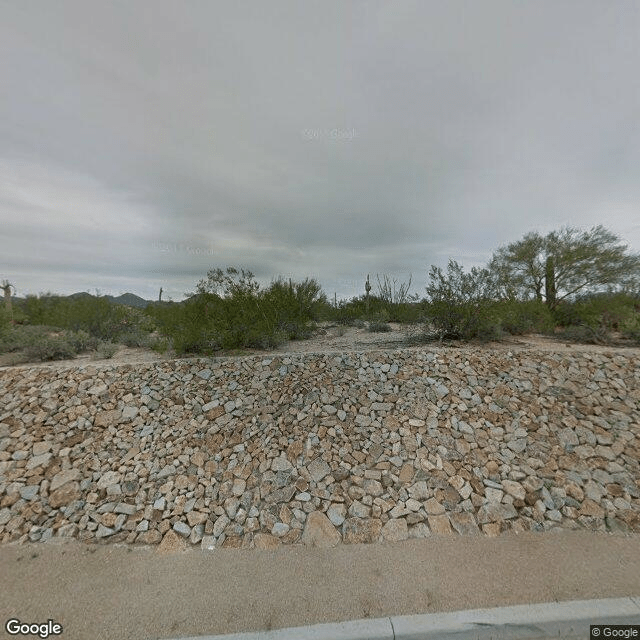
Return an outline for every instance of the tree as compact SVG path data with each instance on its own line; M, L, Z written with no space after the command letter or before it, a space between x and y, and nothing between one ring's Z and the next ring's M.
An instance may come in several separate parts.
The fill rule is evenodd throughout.
M544 251L545 239L536 232L526 234L522 240L497 250L489 264L489 269L496 283L500 298L512 299L528 298L533 294L536 300L541 301L545 271L540 256Z
M595 292L607 286L610 290L626 286L640 274L640 255L627 254L627 245L621 244L620 238L600 225L588 231L566 227L543 236L537 233L529 233L521 240L499 249L492 258L489 268L503 295L509 298L533 296L540 301L544 298L548 307L552 309L561 301L578 293Z

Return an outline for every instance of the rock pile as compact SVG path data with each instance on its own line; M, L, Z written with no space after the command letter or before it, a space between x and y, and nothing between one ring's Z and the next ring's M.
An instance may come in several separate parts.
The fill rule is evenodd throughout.
M640 531L640 370L632 357L610 353L493 352L469 346L461 349L427 348L362 353L253 356L236 359L194 359L136 365L96 365L50 369L7 369L0 372L0 541L44 541L59 535L88 541L154 544L182 540L210 549L220 547L269 547L293 542L321 546L443 535L497 534L506 530L547 530L556 527Z

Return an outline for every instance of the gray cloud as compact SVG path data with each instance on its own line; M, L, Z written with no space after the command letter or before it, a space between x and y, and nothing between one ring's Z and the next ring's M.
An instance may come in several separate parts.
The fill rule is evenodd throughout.
M640 9L633 3L482 2L354 2L332 5L320 2L220 3L205 2L93 3L65 1L5 4L0 11L0 81L7 99L0 102L0 216L6 248L0 271L24 293L53 290L63 293L98 288L107 294L128 291L155 298L159 287L178 300L213 267L249 267L264 284L279 274L295 278L316 277L330 296L348 297L362 293L365 274L386 273L405 282L413 272L413 291L424 292L429 264L445 265L450 256L468 267L485 263L496 248L533 230L547 231L565 224L587 227L601 223L622 236L636 251L640 249L638 218L640 152L638 54L635 42L640 26Z

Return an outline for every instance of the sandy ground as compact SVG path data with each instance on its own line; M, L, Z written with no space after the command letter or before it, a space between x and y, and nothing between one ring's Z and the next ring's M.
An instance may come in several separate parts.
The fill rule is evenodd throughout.
M343 545L328 550L289 545L275 550L222 549L210 552L192 549L162 555L156 548L134 548L115 545L89 546L76 542L0 546L0 614L3 623L12 617L31 622L51 619L63 625L65 640L108 639L154 639L274 629L320 623L510 605L640 595L640 535L630 536L561 530L552 534L510 534L498 538L457 536L411 540L393 544Z

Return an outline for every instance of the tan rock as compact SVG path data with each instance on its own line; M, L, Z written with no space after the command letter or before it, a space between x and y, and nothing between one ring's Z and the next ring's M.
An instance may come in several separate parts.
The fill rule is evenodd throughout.
M197 511L190 511L187 515L187 520L190 527L203 523L207 520L208 515L204 513Z
M305 545L313 547L323 547L321 548L333 547L340 543L341 536L339 532L334 526L326 515L320 511L313 511L307 517L303 534L301 540Z
M117 423L120 418L121 414L121 410L117 409L106 411L98 412L94 419L94 426L99 427L106 427L113 426Z
M568 496L580 502L584 499L584 491L580 486L573 482L570 482L565 485L565 491Z
M445 509L443 505L438 502L435 498L431 498L425 502L424 505L427 514L432 515L441 515L445 513Z
M526 496L526 492L520 483L514 481L508 480L503 480L502 485L507 494L508 494L515 498L515 499L524 500Z
M58 473L52 478L49 490L51 492L55 491L69 482L80 479L80 472L76 469L70 469L68 470L63 470Z
M594 501L590 499L585 499L582 503L580 510L581 515L598 517L600 518L604 517L605 513L604 509Z
M415 470L412 464L406 462L402 467L399 474L398 478L400 483L404 484L408 484L412 482L414 476Z
M213 408L206 412L206 418L209 420L214 420L219 417L225 414L225 410L223 406L218 406Z
M447 515L429 515L428 520L429 526L432 532L437 535L448 535L452 534L452 531L449 519Z
M381 520L373 519L350 518L345 521L343 528L343 542L348 544L371 543L377 542L381 532L382 524Z
M476 535L480 533L480 531L473 515L468 512L455 512L449 514L449 519L452 526L460 535Z
M408 538L408 532L407 521L403 518L389 520L382 528L381 534L386 541L395 542L405 540Z
M186 549L186 544L183 538L171 529L166 532L157 550L158 553L175 553Z
M222 544L222 548L233 548L237 549L242 547L242 537L238 536L228 536Z
M278 547L282 544L280 539L272 535L264 533L256 533L253 539L255 548L260 549L272 549Z
M50 506L55 509L65 506L74 501L79 500L81 495L79 485L77 482L70 482L65 484L65 485L50 493L48 498Z
M154 529L149 530L141 533L137 536L136 541L145 544L155 544L159 543L162 538L162 536L158 530Z
M490 537L496 537L500 534L501 528L501 524L497 522L493 523L482 524L482 529L485 534Z

